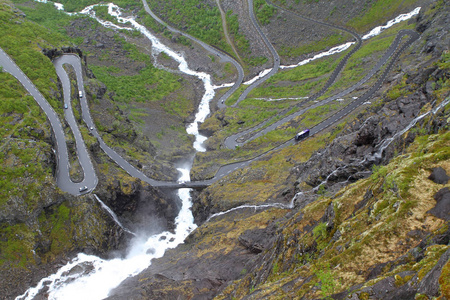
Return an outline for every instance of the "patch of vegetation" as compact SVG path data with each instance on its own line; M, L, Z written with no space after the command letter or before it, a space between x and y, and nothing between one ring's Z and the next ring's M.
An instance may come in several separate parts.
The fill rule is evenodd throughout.
M66 35L65 27L70 26L71 21L80 18L87 18L87 16L70 16L62 11L56 9L53 3L31 2L27 0L13 0L12 2L16 3L18 8L23 11L26 15L27 19L33 21L62 35L64 35L64 39L72 39ZM76 43L76 38L71 40Z
M234 43L239 52L243 53L244 54L250 54L250 45L248 39L246 39L245 35L241 34L239 31L239 27L238 16L232 13L232 11L227 11L226 15L226 19L228 27L229 34L233 37Z
M7 263L14 262L16 263L14 267L19 268L24 268L30 263L34 262L33 252L32 252L34 244L34 237L29 230L29 228L23 223L10 226L6 226L6 224L0 224L0 249L2 250L0 253L0 266Z
M448 261L444 266L442 269L441 274L439 278L439 285L442 297L443 296L449 298L450 296L450 261Z
M317 80L305 82L302 84L298 84L290 86L277 86L273 84L267 83L261 86L256 88L250 93L249 97L258 98L272 98L277 99L277 98L300 97L305 97L314 93L320 90L327 80L326 78L322 78Z
M174 1L173 0L167 1L158 0L149 2L150 6L154 12L174 26L207 43L218 47L231 53L231 48L226 41L223 30L220 12L218 8L214 6L198 0Z
M156 101L160 100L182 87L178 76L167 71L158 69L152 65L149 56L144 54L137 49L136 45L129 43L122 37L116 35L115 38L117 42L121 43L123 48L128 52L127 56L133 60L145 62L146 66L140 70L138 75L117 75L121 70L115 66L91 66L95 76L107 86L111 90L115 92L114 100L122 103Z
M55 32L50 32L45 28L27 20L17 13L13 12L8 4L2 3L0 6L0 30L5 33L0 36L0 47L13 58L16 63L36 86L46 99L61 116L62 108L60 102L51 94L51 90L55 91L58 89L56 84L57 80L57 76L53 65L49 59L41 53L41 47L54 48L70 44L62 35ZM38 69L34 66L40 66Z
M326 239L328 234L327 231L327 227L326 223L322 223L324 222L320 223L315 227L314 226L313 233L314 237L316 240L319 239Z
M330 296L336 292L339 288L339 282L340 281L336 280L335 276L331 270L329 264L325 264L324 266L316 265L315 268L315 274L320 282L316 285L318 285L322 293L322 296L325 296L325 299L333 299Z
M110 90L115 92L114 100L122 103L139 102L157 101L162 99L177 89L181 88L181 84L177 80L176 76L168 72L157 69L151 64L140 70L138 75L122 76L116 76L114 70L112 70L108 67L98 66L91 66L91 68L98 79L107 85Z
M254 3L255 13L257 18L262 25L266 25L270 23L270 20L272 17L277 11L277 9L271 5L269 5L263 0L255 0Z
M267 57L259 56L253 56L251 57L245 57L244 59L247 64L251 66L257 66L262 65L268 61L268 59Z
M318 59L307 64L290 69L282 70L273 76L263 84L256 88L250 93L249 97L260 98L291 98L296 97L301 98L316 93L324 86L328 79L325 76L333 71L341 60L334 57L326 57L324 58ZM341 54L342 58L346 52L345 52Z
M99 6L95 6L93 10L95 11L97 17L101 19L102 20L107 21L118 24L118 22L116 18L112 16L108 13L108 6L102 5L97 5Z

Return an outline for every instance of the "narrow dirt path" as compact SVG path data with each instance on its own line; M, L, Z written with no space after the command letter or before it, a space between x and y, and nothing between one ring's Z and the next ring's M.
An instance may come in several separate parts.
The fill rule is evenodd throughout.
M216 3L219 9L221 14L222 24L224 32L224 34L228 43L232 48L237 58L240 62L242 65L243 63L243 62L236 49L234 45L234 44L229 36L227 28L226 15L222 8L220 4L220 0L216 0Z

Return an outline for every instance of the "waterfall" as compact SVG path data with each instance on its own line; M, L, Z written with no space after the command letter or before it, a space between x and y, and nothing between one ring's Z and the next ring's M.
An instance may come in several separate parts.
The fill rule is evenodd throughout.
M132 232L122 225L120 221L118 219L117 215L102 201L100 199L96 194L93 194L96 199L101 205L104 210L108 212L108 214L112 217L116 224L126 232L135 236L136 236L136 234Z

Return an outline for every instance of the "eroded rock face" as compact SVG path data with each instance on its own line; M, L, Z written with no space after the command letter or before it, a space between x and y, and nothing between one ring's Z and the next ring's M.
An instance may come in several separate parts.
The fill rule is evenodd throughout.
M275 236L275 232L274 228L265 228L263 229L259 229L247 230L242 234L238 237L239 242L251 252L256 254L260 253L269 248L272 244L274 240Z
M164 193L138 180L126 182L125 181L115 180L105 187L99 190L97 194L124 222L130 230L135 231L144 228L157 228L166 230L170 230L174 229L174 221L178 211L178 207L175 199L178 199L173 195Z
M400 151L414 140L415 134L410 132L405 136L399 137L385 149L381 149L383 142L390 138L396 133L407 127L414 118L418 116L421 107L432 101L434 97L418 90L409 95L392 101L385 97L386 104L380 108L369 108L367 112L359 115L353 122L346 127L328 147L315 153L307 162L296 167L301 175L296 181L305 182L312 187L316 187L323 182L328 190L335 183L346 181L352 182L367 176L374 164L383 164L391 160L396 152ZM422 85L427 84L420 72L410 75L411 79ZM441 175L442 171L436 171L436 176L445 180L445 176ZM429 129L436 132L438 129L429 124ZM432 68L432 74L436 68Z
M35 216L30 215L25 223L18 222L1 222L2 229L10 229L14 234L8 234L8 230L3 230L0 234L0 243L2 243L2 254L7 255L16 251L13 247L20 247L21 262L19 266L15 260L11 259L0 266L0 288L5 299L12 299L22 293L30 287L36 285L39 280L55 272L64 265L79 252L106 257L110 251L120 248L124 240L124 232L102 208L91 194L76 198L69 195L62 195L56 196L49 193L48 198L53 201L38 209ZM8 245L3 244L5 241Z
M244 236L247 241L251 240L259 244L264 243L264 247L269 245L267 241L271 240L271 232L264 230L254 229L246 232L245 222L238 221L252 213L251 210L246 212L238 212L210 221L207 226L195 231L187 238L183 244L174 249L168 250L162 258L153 260L151 266L136 276L128 279L110 293L109 299L211 299L233 280L242 276L248 272L252 262L258 255L237 241L239 236ZM232 236L236 238L226 238L226 235Z

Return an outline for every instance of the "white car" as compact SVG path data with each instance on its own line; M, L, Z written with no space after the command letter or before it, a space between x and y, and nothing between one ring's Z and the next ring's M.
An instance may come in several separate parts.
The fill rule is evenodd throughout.
M79 190L80 193L85 191L89 189L88 188L87 186L82 186L84 187L80 187Z
M82 98L83 96L83 95L82 91L79 91L79 98Z

